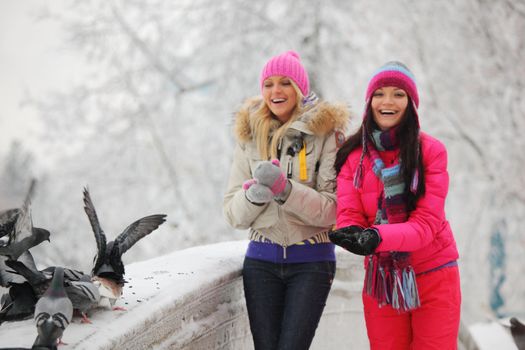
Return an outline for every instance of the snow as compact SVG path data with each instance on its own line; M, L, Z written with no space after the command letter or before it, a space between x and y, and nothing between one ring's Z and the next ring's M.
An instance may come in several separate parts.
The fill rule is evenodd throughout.
M508 320L500 320L502 321L482 322L473 324L468 328L472 336L476 341L480 350L492 350L496 349L501 350L518 350L518 349L514 342L510 333Z

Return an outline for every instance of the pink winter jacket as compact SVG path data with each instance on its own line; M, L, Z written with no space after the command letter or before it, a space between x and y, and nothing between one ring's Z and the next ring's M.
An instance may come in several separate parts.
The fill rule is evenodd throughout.
M425 133L421 133L422 154L426 189L425 195L418 200L416 209L410 213L408 220L402 223L373 225L378 207L378 198L383 188L383 184L374 173L369 157L365 156L363 162L363 176L362 187L358 189L354 188L353 179L356 168L358 166L362 148L358 147L350 153L337 178L337 228L353 225L359 225L365 227L373 226L379 230L382 240L375 252L394 251L404 251L411 252L411 261L416 273L428 271L458 258L458 253L454 237L444 211L449 182L447 167L447 153L445 147L441 142ZM386 166L390 167L397 162L399 151L384 151L379 153Z

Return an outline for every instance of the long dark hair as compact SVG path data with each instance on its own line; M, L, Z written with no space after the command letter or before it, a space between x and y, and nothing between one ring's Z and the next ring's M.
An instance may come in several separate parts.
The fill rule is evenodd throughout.
M400 148L401 170L404 180L406 190L408 211L415 210L417 200L425 193L425 186L424 171L422 159L422 151L419 139L419 129L417 115L414 109L411 99L409 98L408 105L403 118L397 130L397 136L400 141ZM337 153L334 165L337 175L340 172L350 153L362 144L363 130L366 130L366 138L369 139L374 129L380 129L373 119L372 110L369 103L367 107L366 114L362 125L357 132L350 136L340 148ZM410 187L416 166L419 174L418 186L415 194L410 191Z

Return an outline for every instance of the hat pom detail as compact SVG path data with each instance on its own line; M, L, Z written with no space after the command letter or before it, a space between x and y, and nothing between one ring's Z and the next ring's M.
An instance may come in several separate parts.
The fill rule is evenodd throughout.
M294 50L290 50L285 53L294 57L299 60L301 59L299 54L295 51Z

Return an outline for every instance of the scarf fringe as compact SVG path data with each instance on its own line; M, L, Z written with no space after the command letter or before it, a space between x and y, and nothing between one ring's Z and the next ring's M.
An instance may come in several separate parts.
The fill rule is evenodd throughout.
M394 258L392 271L386 268L380 263L378 255L369 255L368 262L365 278L365 284L364 289L366 294L377 300L380 307L387 305L400 312L407 312L416 309L421 305L418 292L415 272L412 267L408 265L402 268L398 266L399 261Z

